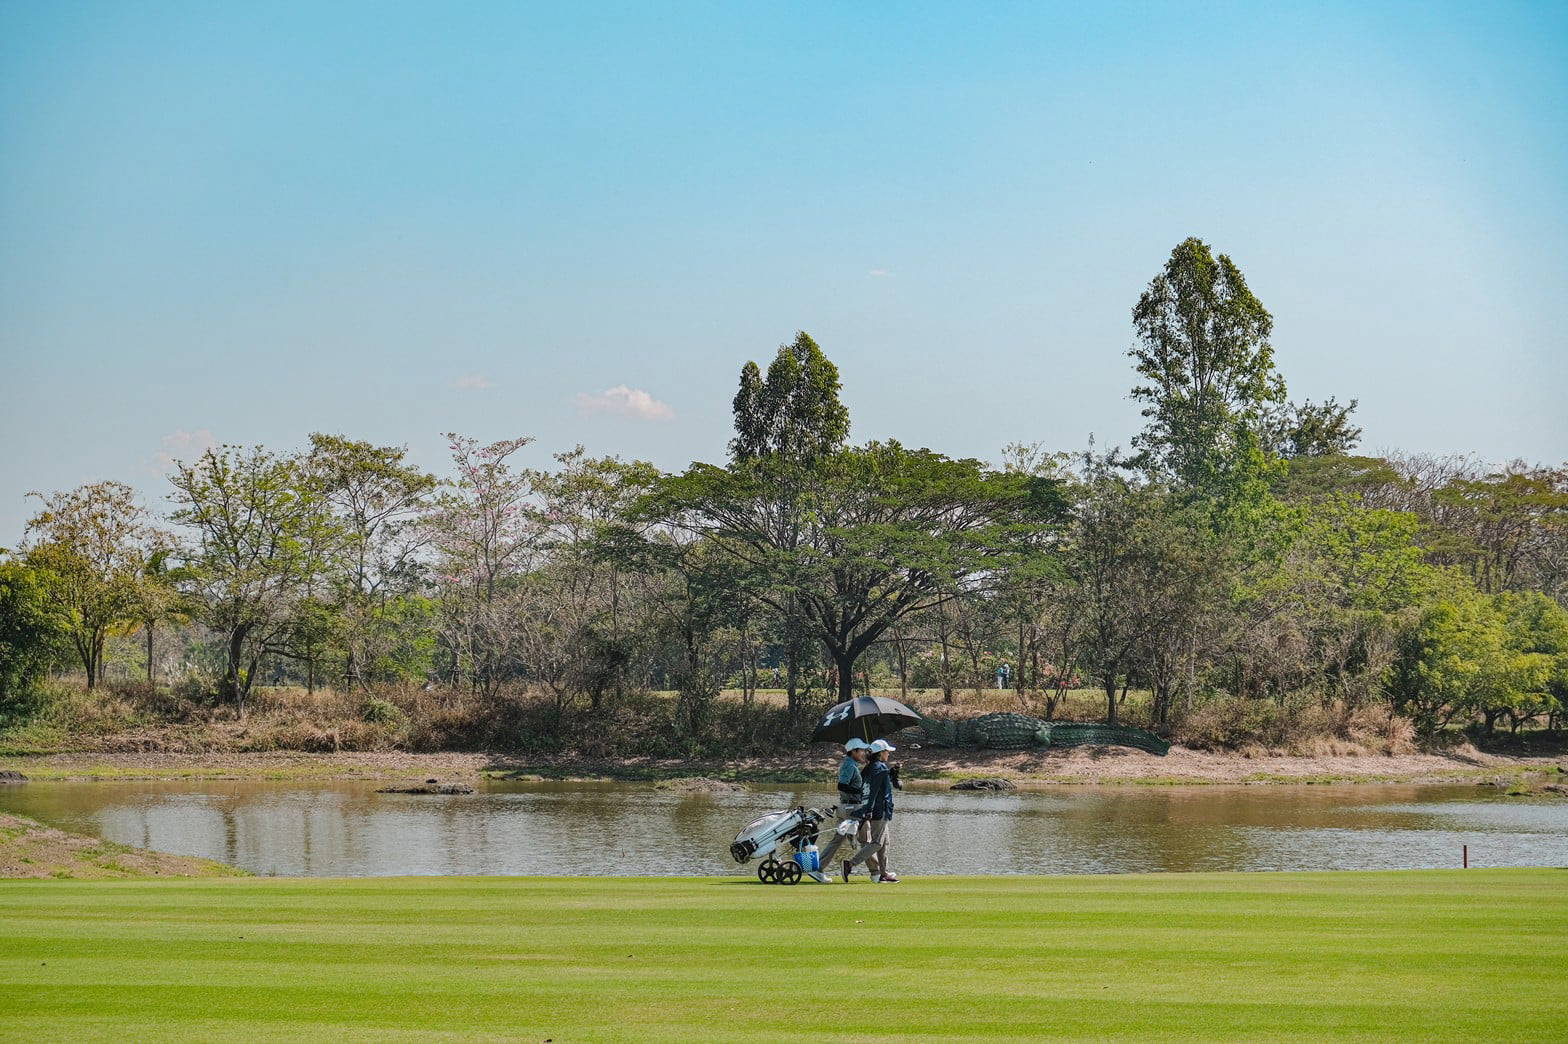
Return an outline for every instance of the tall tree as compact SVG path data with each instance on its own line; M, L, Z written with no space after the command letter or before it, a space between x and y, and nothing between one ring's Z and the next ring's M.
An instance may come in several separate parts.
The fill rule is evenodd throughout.
M541 545L543 528L535 499L537 474L513 467L511 457L532 439L516 438L485 444L450 432L447 436L457 473L436 498L426 524L431 527L437 582L443 612L445 635L454 676L466 675L474 688L490 696L509 671L520 667L518 616L519 578L531 570Z
M1133 388L1131 397L1143 403L1147 426L1133 441L1140 452L1137 462L1169 475L1186 488L1206 496L1229 500L1259 477L1264 461L1259 429L1266 408L1285 400L1284 380L1275 372L1271 344L1272 319L1231 259L1193 237L1175 247L1162 272L1153 279L1132 312L1138 343L1129 353L1143 382Z
M331 590L322 596L338 606L344 643L343 662L346 683L363 684L368 673L392 644L393 600L417 590L421 570L418 555L431 533L418 524L428 497L435 488L436 478L406 463L407 447L382 446L341 436L315 433L306 463L332 512L341 538L333 564Z
M154 542L154 529L130 486L116 482L99 482L46 496L35 494L43 503L43 510L28 522L29 562L44 571L54 599L63 611L70 640L82 664L89 690L101 682L105 641L111 628L136 617L138 590L142 583L145 562Z
M739 389L733 403L735 436L731 443L732 458L739 462L771 457L800 466L842 447L848 436L850 424L847 408L841 403L839 371L810 336L801 331L792 343L780 346L764 380L755 361L744 364Z
M843 447L851 427L848 412L839 397L841 387L837 368L809 335L801 330L792 343L781 345L764 378L755 362L745 363L733 407L735 436L730 445L733 466L751 469L777 491L771 526L781 546L797 546L805 523L796 493L803 478L821 459ZM797 598L788 590L770 603L777 616L784 646L787 700L791 713L799 710L799 676L811 627Z
M172 517L193 534L188 556L201 620L221 636L226 660L221 690L240 717L263 657L284 650L297 609L320 579L320 569L336 534L322 491L300 457L276 455L266 449L226 446L205 452L195 463L180 463L171 479L177 508Z

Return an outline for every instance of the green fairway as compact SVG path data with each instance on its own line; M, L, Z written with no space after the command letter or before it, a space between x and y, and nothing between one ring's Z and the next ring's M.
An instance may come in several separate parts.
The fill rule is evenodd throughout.
M984 1036L1372 1037L1562 1039L1568 1029L1568 871L1474 871L912 879L896 886L764 887L749 879L235 879L130 882L0 882L0 1039L295 1037L382 1039L434 1035L531 1039Z

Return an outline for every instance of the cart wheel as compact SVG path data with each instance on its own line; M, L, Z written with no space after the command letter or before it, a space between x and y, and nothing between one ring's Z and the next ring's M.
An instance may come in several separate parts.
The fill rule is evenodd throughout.
M799 864L792 861L781 863L778 875L779 884L795 885L801 879L803 872Z
M778 862L770 858L759 865L757 869L757 875L760 882L766 884L777 883Z

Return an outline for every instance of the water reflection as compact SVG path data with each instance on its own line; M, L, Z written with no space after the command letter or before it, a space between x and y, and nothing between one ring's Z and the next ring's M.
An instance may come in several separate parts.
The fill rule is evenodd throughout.
M776 808L830 800L822 791L764 787L733 795L684 796L634 784L496 784L468 796L378 795L368 786L346 784L322 789L251 782L33 784L0 791L0 808L115 841L222 860L264 874L340 876L398 874L719 874L739 872L725 852L736 830L755 815ZM1280 787L1072 787L1005 795L906 790L899 798L892 865L912 873L1068 873L1162 871L1456 867L1465 843L1475 866L1568 865L1568 801L1507 798L1470 787Z

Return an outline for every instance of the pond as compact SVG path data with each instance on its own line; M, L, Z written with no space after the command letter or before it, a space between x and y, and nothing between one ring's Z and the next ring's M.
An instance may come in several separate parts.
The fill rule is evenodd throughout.
M642 784L490 783L471 796L377 795L369 785L310 786L208 781L198 782L35 783L0 789L0 807L66 829L138 846L226 861L260 874L321 876L522 874L715 875L751 872L731 862L727 847L743 824L767 810L832 800L825 789L758 786L736 794L686 796ZM1457 867L1467 844L1472 866L1568 865L1568 801L1558 798L1509 798L1490 788L1467 786L1342 786L1067 787L999 794L906 789L898 798L891 866L909 874L1043 873L1414 868Z

